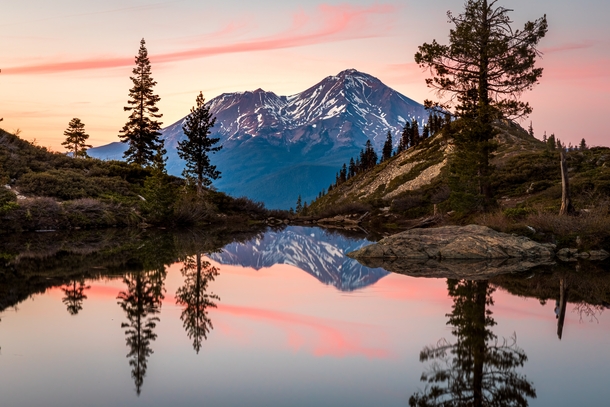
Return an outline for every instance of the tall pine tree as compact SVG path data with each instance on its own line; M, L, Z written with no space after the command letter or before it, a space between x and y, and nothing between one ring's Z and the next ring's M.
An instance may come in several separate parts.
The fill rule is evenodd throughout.
M84 158L88 157L86 150L92 146L85 143L89 137L89 135L85 133L85 126L79 118L73 118L69 123L68 127L63 133L66 139L62 144L70 153L71 151L73 157L78 158Z
M456 117L456 128L453 132L455 151L452 169L454 184L461 190L453 189L462 196L454 198L472 201L471 209L492 204L491 178L493 170L491 159L496 146L493 140L495 133L493 122L498 119L523 117L531 113L531 105L518 99L521 94L535 85L542 74L542 68L536 67L536 59L540 54L536 46L546 33L548 28L546 16L525 24L522 30L514 29L508 14L511 10L497 5L497 0L466 0L464 13L457 15L448 12L449 22L454 25L449 33L449 45L439 44L436 40L421 45L415 56L415 61L420 67L430 69L431 77L426 80L427 85L436 90L438 95L446 98L444 102L425 101L426 107L441 106Z
M142 38L138 54L135 58L136 67L132 70L133 76L130 77L134 85L130 90L128 104L123 110L131 112L128 120L121 131L119 137L123 143L127 143L129 147L124 155L128 162L134 163L143 166L154 164L156 153L163 148L163 141L160 137L161 122L155 119L162 117L156 104L160 101L160 96L153 94L153 87L158 83L151 78L151 68L144 39Z
M210 163L210 153L214 153L220 150L223 146L214 146L220 139L210 137L212 128L216 122L216 118L212 116L208 105L205 104L205 100L201 91L196 100L196 106L192 108L183 125L183 129L186 139L178 142L178 154L186 163L183 175L188 179L194 180L196 183L197 191L200 196L203 192L203 188L211 185L212 180L216 180L220 177L220 173L215 166Z

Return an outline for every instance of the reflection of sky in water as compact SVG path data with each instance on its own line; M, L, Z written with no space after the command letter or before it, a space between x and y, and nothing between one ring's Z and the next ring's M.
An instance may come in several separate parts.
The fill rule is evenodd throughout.
M411 394L424 386L419 379L426 366L418 361L423 346L435 344L440 338L453 339L445 315L452 310L445 280L414 278L390 274L356 291L344 292L323 284L293 265L279 264L254 269L237 265L221 265L212 261L220 270L220 275L210 285L210 290L219 296L218 308L209 311L214 327L197 356L179 318L183 309L176 304L175 293L182 283L179 263L170 266L165 284L166 292L147 370L140 398L136 396L126 354L124 328L125 314L117 304L117 294L125 288L121 279L90 281L82 311L76 316L69 315L61 298L65 295L60 288L54 288L4 312L0 324L0 397L2 406L105 406L110 405L183 406L195 405L302 406L405 406ZM538 300L516 297L499 288L493 295L495 305L491 307L497 324L492 330L501 338L517 334L518 344L529 357L522 371L537 389L538 398L529 402L533 406L604 405L610 396L606 373L610 355L607 351L607 340L610 329L610 312L597 315L598 322L581 321L569 304L562 341L557 340L554 301L541 305Z

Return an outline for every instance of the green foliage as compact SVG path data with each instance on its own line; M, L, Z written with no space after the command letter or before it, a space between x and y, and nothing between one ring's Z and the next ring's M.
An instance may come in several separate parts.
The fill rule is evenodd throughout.
M71 152L73 157L78 158L84 158L88 157L86 150L92 147L91 145L87 145L86 142L89 137L89 135L85 133L84 125L79 118L73 118L69 123L68 128L64 132L64 136L66 136L66 140L62 143L69 152Z
M210 138L211 130L215 123L216 119L210 112L209 106L205 104L205 100L201 92L196 99L196 106L192 108L183 125L183 129L186 139L178 142L178 154L185 162L185 168L182 173L187 179L196 181L197 190L200 195L203 193L203 187L207 187L211 185L212 181L220 178L220 173L215 166L211 164L209 155L220 150L222 146L213 147L221 140L218 138Z
M159 138L162 123L155 119L162 117L158 112L157 104L160 100L160 96L153 94L153 87L158 83L152 79L150 62L143 38L140 43L139 52L135 59L136 66L133 70L131 78L133 85L129 92L128 106L124 107L124 111L131 111L129 119L120 132L119 137L123 143L127 143L129 147L124 155L128 162L144 166L153 164L157 151L163 148L163 140Z
M448 97L445 102L425 101L426 107L439 106L451 111L458 120L453 125L452 134L455 144L455 152L451 170L452 174L451 185L456 195L451 201L460 205L460 211L486 209L493 205L492 193L490 185L493 168L490 162L495 148L493 122L498 119L520 117L529 114L532 110L528 103L522 101L518 98L522 92L532 88L542 74L542 69L535 66L536 58L539 54L537 45L547 32L546 17L525 24L523 30L513 30L507 8L496 6L497 1L468 0L463 13L456 16L448 12L449 21L454 25L449 34L449 45L441 45L435 41L423 44L415 55L415 61L420 67L429 69L433 77L425 80L429 87L436 89L440 97ZM466 199L461 204L458 199Z

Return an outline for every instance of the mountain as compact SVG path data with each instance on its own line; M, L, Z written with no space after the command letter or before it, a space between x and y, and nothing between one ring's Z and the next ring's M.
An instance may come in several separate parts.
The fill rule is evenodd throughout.
M299 194L308 202L333 181L340 166L359 153L369 138L377 150L381 150L389 129L396 140L406 120L413 118L424 122L428 115L422 105L393 90L371 75L350 69L328 77L307 90L292 96L281 96L261 90L223 94L209 101L211 112L218 118L212 136L219 137L224 148L211 159L223 176L213 184L219 189L236 196L245 196L262 201L270 208L288 208L294 205ZM178 157L175 149L183 136L182 119L162 130L168 155L168 172L179 176L184 164ZM108 145L88 150L91 157L121 159L126 147L123 143L112 143Z
M365 240L353 240L337 234L332 234L320 228L296 227L292 226L278 232L268 231L263 237L252 240L246 243L233 243L226 246L220 252L211 254L210 258L222 264L237 265L253 268L257 270L277 264L286 264L295 266L311 275L324 284L331 285L342 291L352 291L373 284L389 273L381 268L374 269L363 266L358 262L345 256L347 252L353 251L372 243Z

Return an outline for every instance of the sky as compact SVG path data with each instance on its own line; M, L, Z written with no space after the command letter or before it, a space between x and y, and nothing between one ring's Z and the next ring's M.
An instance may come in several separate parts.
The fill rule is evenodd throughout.
M208 1L204 0L112 0L98 1L66 0L23 0L3 3L0 18L0 107L1 127L39 145L62 152L63 132L72 118L79 117L84 124L92 145L97 146L118 140L118 133L129 116L122 108L127 104L131 73L141 38L145 39L152 66L152 77L158 82L154 90L161 98L159 105L164 127L187 115L201 90L207 100L226 92L262 89L284 96L299 93L328 76L349 68L354 68L377 77L388 86L419 102L435 97L425 84L426 73L414 63L413 57L419 45L434 40L446 44L450 27L445 12L459 13L463 8L463 0L397 1L348 0L340 2L245 0ZM521 123L526 128L531 120L536 137L553 133L565 143L578 144L583 137L589 145L609 145L610 125L605 113L610 103L610 37L607 26L610 4L607 0L536 0L500 0L499 4L513 10L514 27L519 28L527 21L547 15L550 30L539 46L544 55L539 62L544 72L539 84L523 96L534 108L533 114Z

